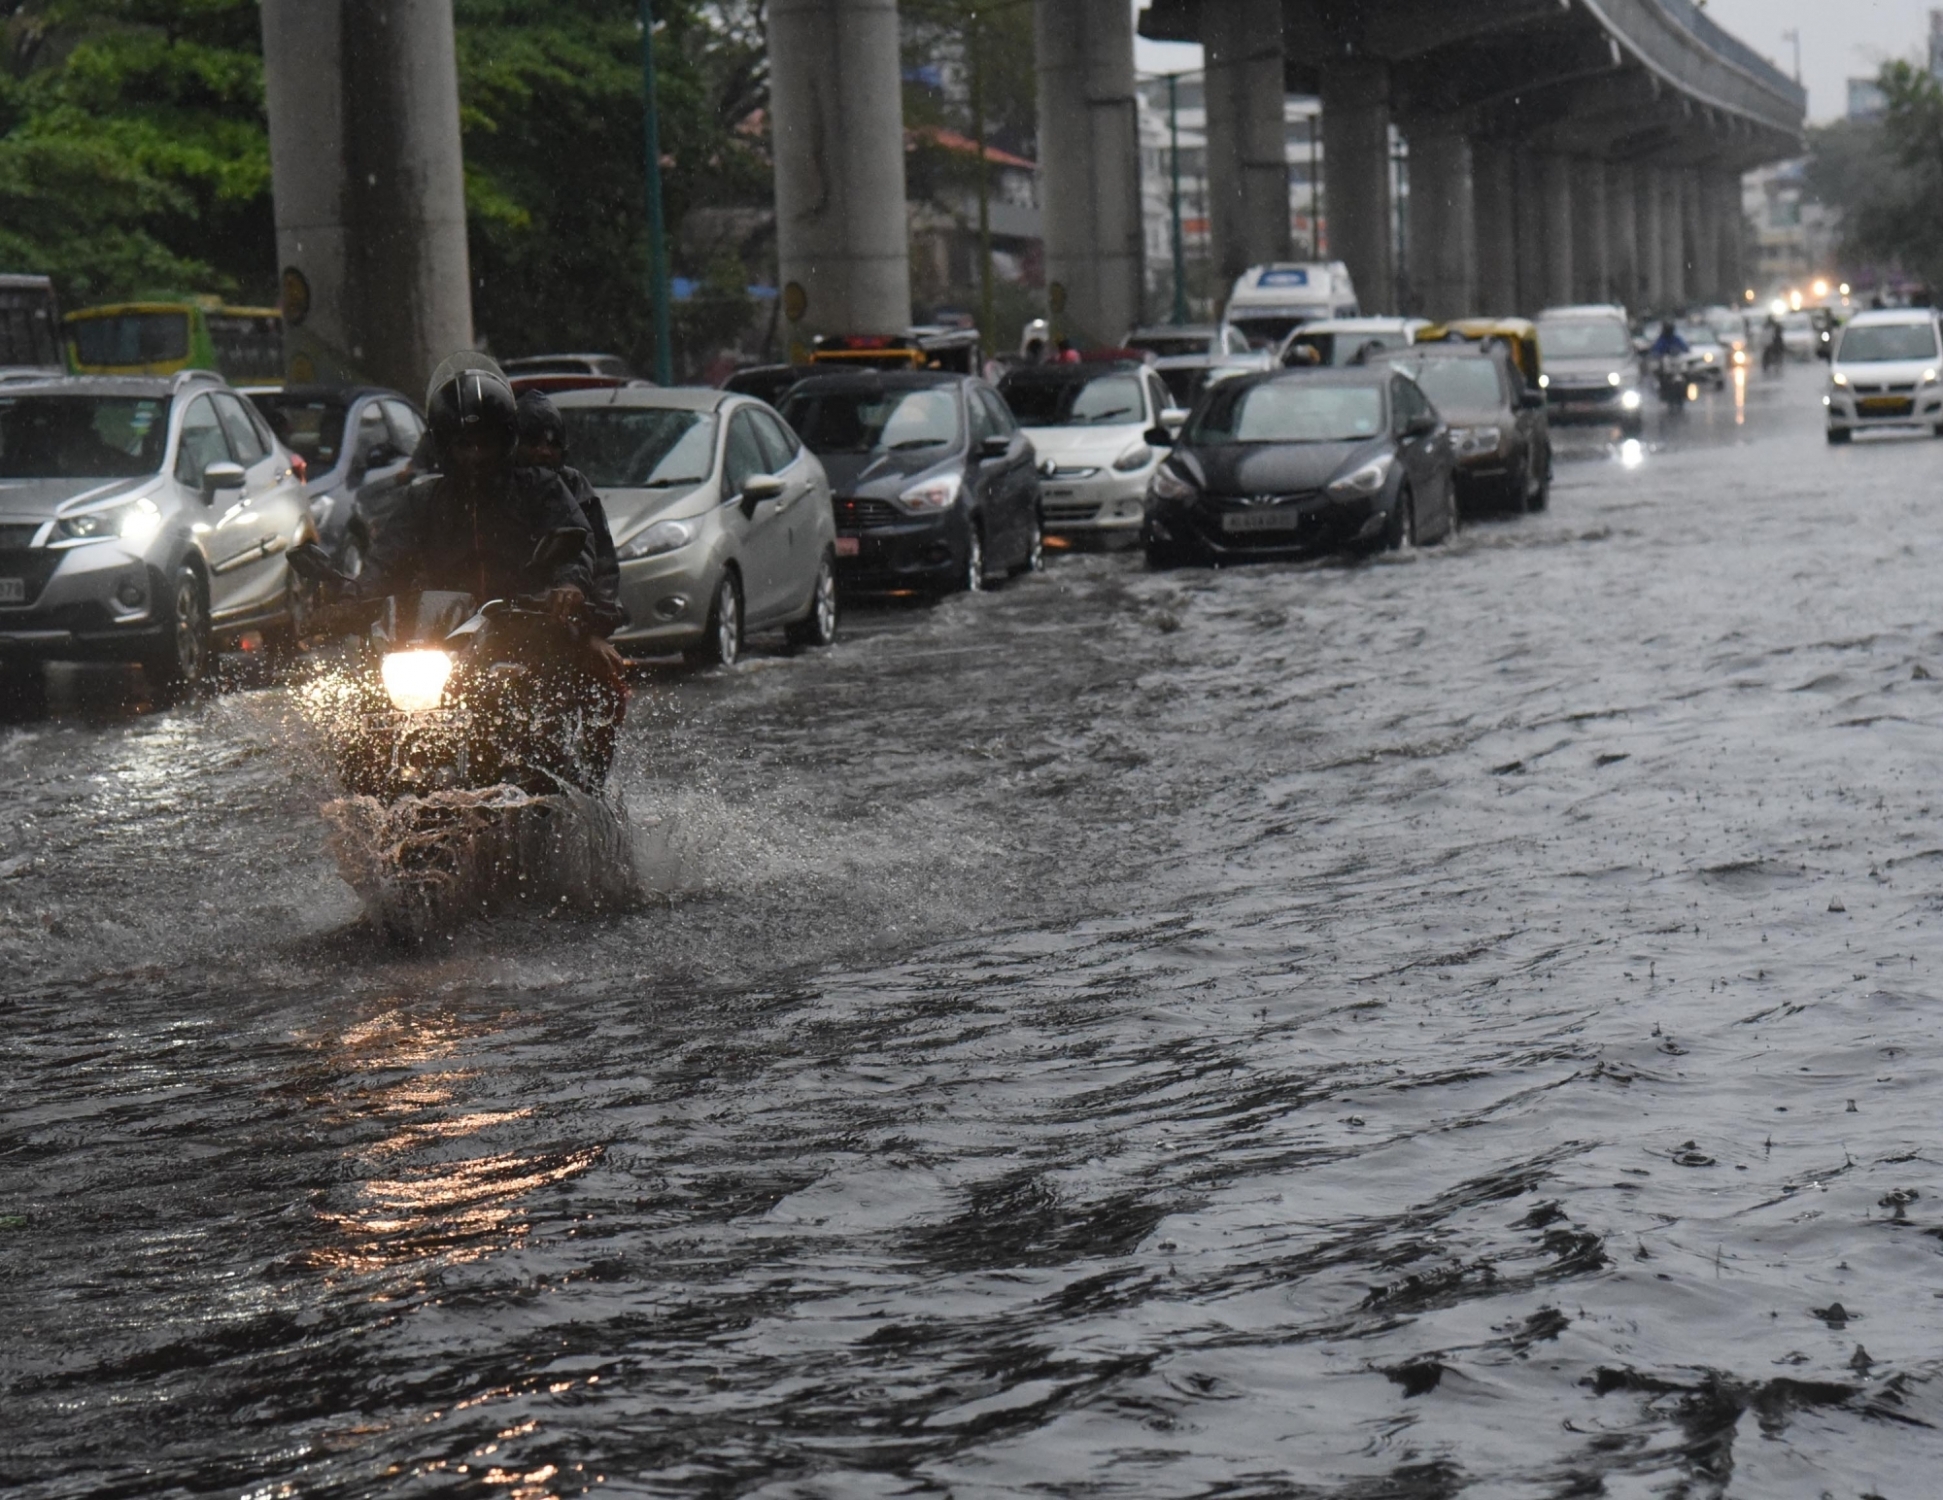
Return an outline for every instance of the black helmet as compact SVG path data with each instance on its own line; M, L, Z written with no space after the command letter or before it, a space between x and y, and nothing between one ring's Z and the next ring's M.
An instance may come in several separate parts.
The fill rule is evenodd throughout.
M564 422L558 409L546 394L535 389L520 394L517 400L517 417L520 442L530 445L545 445L565 449L566 439Z
M455 446L483 441L510 451L517 439L518 423L515 397L498 366L484 355L462 354L447 358L433 376L426 403L428 423L441 450L448 452Z

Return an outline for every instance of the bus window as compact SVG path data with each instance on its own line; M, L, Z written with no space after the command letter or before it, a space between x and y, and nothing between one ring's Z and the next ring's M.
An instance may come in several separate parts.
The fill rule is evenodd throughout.
M284 372L283 323L276 311L226 309L206 313L206 322L219 371L231 381L240 385L282 381Z
M190 314L188 309L153 310L71 317L68 326L75 349L77 367L85 371L161 367L158 373L171 373L186 366L190 352Z

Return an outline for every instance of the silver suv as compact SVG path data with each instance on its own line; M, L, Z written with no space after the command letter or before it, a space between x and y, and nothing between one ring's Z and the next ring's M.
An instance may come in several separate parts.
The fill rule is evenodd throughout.
M172 378L62 378L0 386L0 673L36 669L42 660L108 659L141 662L160 692L194 684L208 671L214 642L258 628L274 646L296 634L304 598L283 554L314 534L301 480L289 455L254 408L213 374L194 370Z

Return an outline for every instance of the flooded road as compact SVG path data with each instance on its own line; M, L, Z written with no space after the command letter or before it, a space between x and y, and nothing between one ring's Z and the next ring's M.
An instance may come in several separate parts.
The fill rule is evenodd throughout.
M7 1112L0 1142L0 1486L20 1497L469 1495L1631 1497L1925 1496L1943 1442L1943 1179L1935 1102L1943 1054L1943 640L1937 442L1822 443L1815 369L1718 397L1623 455L1568 431L1551 510L1374 565L1148 574L1131 554L1075 554L991 595L856 614L837 650L641 681L621 775L651 897L625 916L524 918L401 951L373 939L323 845L327 780L281 689L238 690L184 711L135 715L98 683L57 680L55 714L0 728L0 934Z

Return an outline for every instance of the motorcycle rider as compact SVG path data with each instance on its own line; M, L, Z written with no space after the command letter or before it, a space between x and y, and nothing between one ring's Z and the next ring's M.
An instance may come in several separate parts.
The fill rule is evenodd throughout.
M1673 356L1685 356L1690 353L1690 347L1678 332L1671 319L1663 321L1657 338L1648 351L1650 358L1657 361Z
M602 501L582 472L568 463L565 424L556 405L541 391L525 391L517 398L518 446L514 458L516 465L554 473L566 484L592 532L592 591L588 608L603 638L625 621L625 612L619 604L619 563Z

